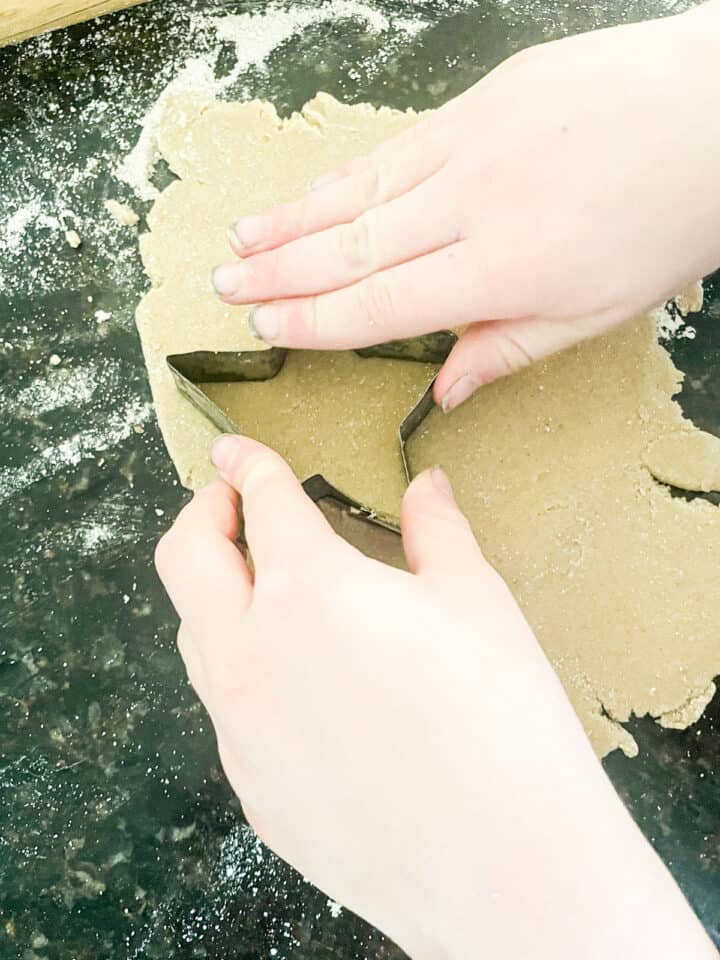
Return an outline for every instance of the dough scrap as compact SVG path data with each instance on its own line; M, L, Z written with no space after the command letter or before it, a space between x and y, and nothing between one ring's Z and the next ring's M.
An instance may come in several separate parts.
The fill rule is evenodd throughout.
M672 399L683 378L657 341L653 320L643 317L618 332L582 345L483 390L447 418L433 412L410 444L411 461L418 469L441 461L448 471L486 553L509 582L561 678L599 756L619 747L632 756L637 744L621 724L633 714L650 714L666 726L686 725L697 718L713 693L712 678L720 672L719 610L720 512L707 501L674 499L658 479L692 490L717 489L720 479L720 441L695 429ZM415 123L417 115L364 105L348 107L321 93L295 116L283 121L267 102L221 103L187 95L169 101L159 133L160 150L178 179L162 193L148 217L150 232L139 238L143 260L154 285L138 307L137 320L161 429L183 484L195 490L215 475L207 458L216 430L179 394L164 359L168 354L189 351L259 349L246 327L247 309L226 307L213 296L208 279L211 267L228 259L227 222L300 195L314 177ZM206 389L246 429L287 454L298 473L321 472L358 499L395 512L402 488L395 479L390 438L409 397L420 392L432 370L392 361L363 360L352 354L298 354L271 384L212 385Z
M116 222L122 226L133 226L137 225L140 219L139 215L128 205L111 198L106 200L104 204L105 209Z

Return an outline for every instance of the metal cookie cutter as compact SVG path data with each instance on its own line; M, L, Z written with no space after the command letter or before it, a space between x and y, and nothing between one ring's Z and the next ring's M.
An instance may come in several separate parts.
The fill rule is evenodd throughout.
M283 348L271 348L266 350L226 352L199 351L168 356L167 362L180 392L222 432L238 433L243 431L199 387L200 383L264 381L275 377L283 367L288 351ZM385 515L346 496L321 475L313 475L302 484L305 492L317 505L337 533L368 556L400 568L406 566L396 518ZM407 340L395 341L355 351L362 357L392 359L442 364L457 340L454 334L445 331ZM406 480L410 482L411 476L406 451L406 443L433 407L432 381L420 399L400 425L398 439Z

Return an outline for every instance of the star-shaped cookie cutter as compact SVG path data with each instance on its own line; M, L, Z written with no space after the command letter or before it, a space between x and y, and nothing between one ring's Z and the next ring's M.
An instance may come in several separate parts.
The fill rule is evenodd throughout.
M224 433L242 433L241 426L229 418L198 385L203 383L264 381L277 376L283 368L288 352L284 347L251 351L199 351L170 355L166 359L179 391L215 426ZM304 481L303 488L324 514L335 531L364 553L394 566L405 568L405 562L397 519L358 502L347 496L322 475L316 474ZM361 357L441 364L445 361L457 339L453 332L442 332L405 340L394 341L354 351ZM398 439L402 462L407 483L412 479L407 452L407 442L434 406L432 380L423 394L399 426Z

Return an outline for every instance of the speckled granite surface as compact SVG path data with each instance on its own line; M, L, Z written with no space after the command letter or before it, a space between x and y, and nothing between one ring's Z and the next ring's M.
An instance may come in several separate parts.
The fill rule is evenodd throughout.
M158 2L0 53L0 636L0 960L87 960L317 958L388 960L400 952L360 922L341 912L254 842L220 773L209 726L185 680L174 646L175 619L150 566L154 542L184 500L155 428L132 312L144 284L133 231L111 222L101 206L107 196L131 201L141 214L147 209L112 172L138 136L138 119L187 59L202 55L220 71L231 69L236 51L216 40L210 15L273 12L269 3ZM422 109L463 89L504 56L529 42L596 25L670 10L658 2L557 7L547 2L389 2L364 6L353 19L321 19L292 33L242 72L232 94L268 97L287 113L321 88L349 101L363 99ZM634 762L612 755L605 765L646 833L661 851L716 939L720 940L720 702L717 697L700 724L686 732L663 731L643 719L632 724L642 755ZM676 341L673 356L689 375L683 405L704 428L720 432L720 290L713 288L695 340ZM76 229L84 244L74 251L64 241L64 230ZM313 5L293 2L286 9L294 16Z

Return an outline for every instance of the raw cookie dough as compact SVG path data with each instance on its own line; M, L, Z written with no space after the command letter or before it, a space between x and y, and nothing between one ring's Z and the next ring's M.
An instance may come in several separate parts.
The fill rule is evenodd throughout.
M289 120L280 121L273 106L263 102L223 103L185 96L169 101L158 136L160 149L172 170L180 177L163 192L148 215L149 232L140 238L141 255L154 286L138 307L137 320L161 429L183 484L195 489L215 476L207 455L217 431L179 394L165 361L168 354L202 350L244 350L260 348L247 329L248 309L224 306L213 294L209 281L211 269L231 257L226 232L230 220L302 194L314 177L410 126L418 115L364 106L348 107L321 93ZM364 376L368 405L386 421L376 395L387 378L375 361L357 359ZM406 400L414 391L411 382L417 378L418 397L429 374L421 365L401 363L413 370L402 373L398 405L410 407ZM368 452L352 463L351 470L359 470ZM364 386L356 382L352 387L360 396ZM238 412L237 420L244 425L248 419ZM279 377L295 367L291 361ZM335 409L335 417L348 416Z
M437 368L431 365L405 361L364 358L349 352L329 353L299 351L290 353L280 374L274 379L260 383L204 384L203 390L247 434L262 439L288 459L296 474L303 479L320 472L348 496L383 513L397 516L406 485L399 447L398 426L432 380Z
M719 610L720 512L707 502L675 500L653 475L693 490L716 486L720 473L720 444L693 428L671 399L682 378L657 342L652 320L642 319L618 332L574 349L483 391L447 419L433 414L410 447L417 468L440 461L448 468L484 549L510 583L562 679L599 755L619 746L629 755L637 751L633 738L616 722L647 711L668 726L686 726L699 716L714 692L712 679L720 670ZM209 289L209 269L228 259L227 222L302 194L313 177L412 124L416 115L365 106L348 107L320 94L300 114L281 122L271 105L216 103L188 96L170 101L159 134L160 151L179 178L161 195L147 219L151 232L141 238L142 257L154 285L138 309L137 318L161 428L183 483L195 489L214 475L207 456L216 431L178 392L165 363L165 355L193 350L257 349L244 323L248 311L222 305ZM324 358L294 356L273 384L215 385L209 389L243 427L282 448L300 473L319 470L360 499L371 490L377 507L395 502L400 491L392 477L390 423L427 371L393 373L396 364L342 355ZM327 384L327 405L316 394L323 376ZM270 402L283 412L271 415Z
M637 750L631 737L614 721L626 721L632 713L654 715L666 726L684 727L698 718L714 693L712 677L720 672L720 510L703 499L690 502L673 496L654 476L689 490L717 489L720 482L720 441L694 428L671 399L682 378L657 340L653 320L644 318L612 334L570 349L513 377L483 388L465 405L448 416L433 411L407 446L412 470L441 462L452 478L459 503L468 514L485 553L506 579L560 676L599 754L620 745L628 754Z

